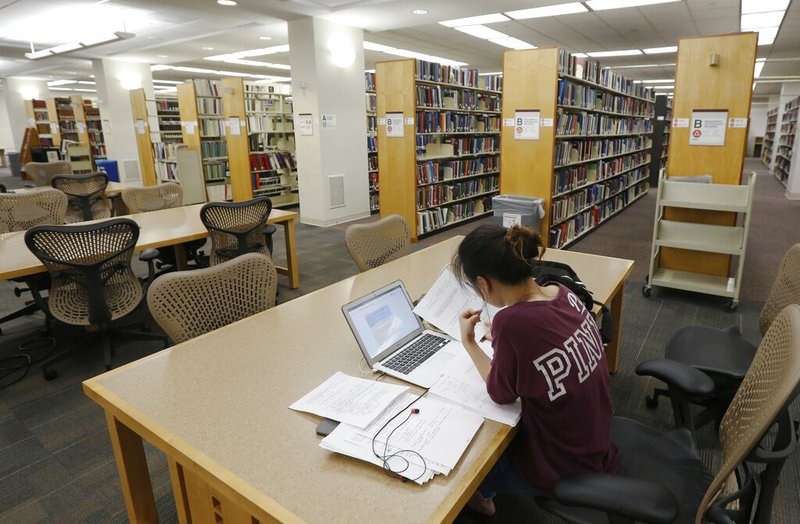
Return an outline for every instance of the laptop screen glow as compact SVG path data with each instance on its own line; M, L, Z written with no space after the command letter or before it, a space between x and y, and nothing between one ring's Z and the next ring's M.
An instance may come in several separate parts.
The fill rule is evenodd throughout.
M352 309L349 313L353 326L370 358L372 358L410 334L419 327L419 323L409 303L403 290L400 286L395 286Z

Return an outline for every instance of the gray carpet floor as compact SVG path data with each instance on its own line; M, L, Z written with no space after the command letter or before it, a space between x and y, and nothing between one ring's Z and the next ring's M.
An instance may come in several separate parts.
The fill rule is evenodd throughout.
M59 365L59 379L46 383L35 365L24 379L0 392L0 522L127 522L102 410L83 395L80 382L103 371L101 355L92 347L86 352ZM693 323L722 327L738 323L747 339L758 342L757 317L781 257L790 245L800 241L800 203L787 201L776 179L764 173L758 160L747 160L746 170L761 170L747 256L741 306L734 312L724 311L724 299L668 290L657 290L648 300L640 293L647 271L655 203L654 191L571 248L575 250L634 259L636 266L626 289L619 371L612 377L612 394L617 415L629 416L664 430L672 426L670 407L664 401L655 411L644 407L643 396L654 383L632 373L636 363L662 354L664 342L680 326ZM284 277L279 278L279 300L286 301L352 275L358 271L344 248L344 225L324 229L300 224L297 231L301 284L299 290L289 290ZM486 520L465 509L458 522L555 522L554 518L541 514L533 501L520 497L499 495L497 516ZM800 457L794 456L785 468L774 512L775 523L800 521ZM146 448L162 522L177 522L165 459L157 449ZM42 317L38 314L1 325L4 334L0 338L0 357L15 353L19 344L38 338ZM118 349L114 364L129 362L160 349L158 343L130 343ZM712 468L719 456L711 428L699 433L700 447L704 459ZM12 296L13 283L0 282L0 316L17 309L23 301ZM422 240L413 247L418 249L475 227L476 221ZM276 240L276 260L283 258L280 231ZM17 180L0 177L0 182L13 187Z

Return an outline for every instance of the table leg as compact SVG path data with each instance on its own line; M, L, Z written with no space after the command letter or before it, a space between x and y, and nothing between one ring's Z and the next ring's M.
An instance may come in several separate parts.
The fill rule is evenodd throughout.
M618 360L618 351L621 341L621 325L623 309L624 280L616 290L612 297L609 305L612 318L612 326L613 340L606 345L606 353L609 370L612 373L616 372Z
M299 272L297 264L295 229L294 220L287 220L284 224L285 247L287 260L287 272L289 279L290 288L295 289L299 287Z
M119 421L112 413L106 410L106 417L120 481L130 523L158 523L158 518L149 471L144 450L142 438L132 430Z
M176 267L177 270L187 270L187 263L186 252L183 244L176 244L173 246L175 255Z

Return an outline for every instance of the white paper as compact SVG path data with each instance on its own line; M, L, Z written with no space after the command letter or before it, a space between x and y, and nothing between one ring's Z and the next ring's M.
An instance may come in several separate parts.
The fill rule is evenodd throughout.
M194 135L195 133L196 122L194 121L182 121L181 123L184 128L187 135Z
M408 387L348 376L342 372L337 372L322 384L291 405L291 409L307 412L365 429L377 417L399 396L409 389Z
M689 119L687 118L673 118L672 125L673 128L688 128L689 126Z
M464 353L453 358L448 364L444 371L443 375L430 389L428 395L455 403L467 409L471 410L488 419L512 426L516 425L519 421L521 416L521 400L517 399L514 403L506 404L497 404L491 400L486 389L486 385L468 354Z
M86 128L86 126L84 122L82 122L78 121L77 123L76 121L76 125L78 133L82 134L85 132Z
M515 111L515 117L514 140L539 140L540 116L540 111Z
M146 132L146 122L141 119L137 119L134 124L138 134L145 134Z
M728 111L692 111L691 126L689 141L689 145L702 146L724 146L727 126Z
M238 136L241 134L240 127L240 121L239 117L231 117L228 122L229 132L231 136Z
M336 114L321 114L321 125L323 130L335 130L337 126L336 119Z
M313 136L313 115L309 113L300 113L298 116L298 121L299 131L301 136Z
M51 134L55 134L59 132L59 128L58 124L54 123L50 123L50 126Z
M553 127L553 119L551 118L542 118L541 121L541 127L546 127L550 128Z
M733 128L747 128L748 122L748 118L729 118L728 127Z
M503 213L502 218L502 224L504 228L508 228L512 227L516 225L521 225L521 214L509 213Z
M449 267L444 267L434 284L418 303L414 309L415 313L423 319L432 324L456 340L461 340L459 321L460 314L469 309L476 310L484 310L484 301L472 290L460 284ZM481 338L485 332L485 328L478 332L483 323L479 323L476 327L476 338Z
M414 118L412 117L406 117L404 121L406 125L414 125Z
M377 125L381 126L386 125L386 118L380 117L377 120Z
M503 127L513 127L514 125L514 119L512 118L504 118L503 121Z
M403 113L386 113L386 137L403 137L404 135Z

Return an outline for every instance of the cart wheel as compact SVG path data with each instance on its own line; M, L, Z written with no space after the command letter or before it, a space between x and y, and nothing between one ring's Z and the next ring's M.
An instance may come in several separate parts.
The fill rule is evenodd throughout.
M729 311L733 311L737 309L739 302L738 300L732 299L726 304L725 309Z
M642 293L644 297L648 297L648 299L651 295L652 289L650 286L646 285L642 287Z
M649 274L645 276L645 282L649 284Z

